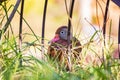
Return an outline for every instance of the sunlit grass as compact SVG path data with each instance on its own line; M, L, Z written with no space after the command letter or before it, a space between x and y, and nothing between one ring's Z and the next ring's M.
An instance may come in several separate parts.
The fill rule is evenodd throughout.
M85 56L86 55L83 55L80 61L80 64L72 64L73 66L73 70L74 71L70 72L65 71L64 67L64 63L62 67L59 67L59 65L57 61L51 61L47 56L46 54L45 58L46 56L46 60L37 59L37 58L31 55L27 56L24 56L24 53L22 58L23 60L23 65L21 66L19 66L19 60L20 54L17 48L16 42L13 42L18 38L10 38L12 39L7 39L2 41L0 47L1 47L0 60L0 65L1 63L0 70L0 76L2 79L3 80L69 80L67 79L74 80L78 80L83 79L88 80L97 79L95 80L110 79L118 79L119 75L119 60L116 60L112 59L110 55L108 55L110 50L105 50L105 53L107 53L105 62L102 62L101 65L95 65L94 62L90 61L85 65L84 66L85 60L83 60ZM92 55L93 54L97 54L97 53L94 46L95 43L90 43L89 46L85 47L84 48L81 54L85 54L83 53L86 52ZM23 53L25 50L29 50L29 49L31 45L24 46L23 44L24 50L23 48ZM35 42L31 43L34 44L35 44Z
M82 53L82 56L79 64L72 63L73 71L71 72L66 71L64 67L64 63L60 68L58 61L57 63L57 60L54 61L49 59L49 58L45 53L45 60L39 59L35 57L32 55L24 56L25 52L30 49L30 47L38 48L37 47L37 45L36 46L33 44L38 44L35 42L37 41L30 42L28 42L32 44L24 43L23 45L22 54L23 54L22 58L23 64L22 66L19 66L20 62L19 61L20 54L18 49L18 45L16 44L17 38L18 37L13 37L9 38L6 38L1 41L1 46L0 44L1 49L0 58L0 65L1 63L0 70L0 78L3 80L70 80L81 80L79 79L86 80L94 80L92 79L98 80L109 79L107 80L115 79L119 79L119 60L115 60L111 58L111 43L108 43L105 47L105 58L106 56L105 62L99 61L95 63L93 58L90 59L89 58L87 64L85 61L87 60L85 59L91 57L86 55L88 54L93 55L93 54L98 56L94 57L98 59L98 61L102 57L96 54L99 52L99 49L97 53L97 50L95 46L96 44L97 43L89 41L87 45L81 45L84 46L81 55ZM32 33L31 36L34 36ZM41 51L40 47L39 50ZM96 65L99 64L100 62L100 65ZM36 54L38 54L37 51ZM46 48L44 49L47 50ZM44 46L46 47L48 46ZM39 54L41 54L40 52Z

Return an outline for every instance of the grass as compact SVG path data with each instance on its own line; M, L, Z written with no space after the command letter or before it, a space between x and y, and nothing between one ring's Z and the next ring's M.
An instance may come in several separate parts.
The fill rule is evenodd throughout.
M2 34L2 37L0 41L0 80L119 80L120 78L120 70L119 72L120 66L120 60L118 59L113 59L111 55L113 51L113 47L114 41L111 40L111 38L107 38L109 39L105 41L107 42L108 41L105 46L99 47L104 41L102 34L100 31L96 31L96 33L92 36L91 37L87 44L83 45L82 44L83 49L81 55L81 59L77 60L76 59L74 64L72 64L72 69L74 69L70 72L65 69L64 64L59 64L57 60L51 60L46 53L42 56L44 56L44 59L41 59L36 57L30 53L30 55L26 55L27 51L30 51L32 46L34 48L35 54L41 55L41 45L42 46L39 42L39 39L41 39L41 37L35 34L31 27L23 17L23 20L28 26L32 34L28 33L23 34L24 38L26 36L34 37L34 40L30 42L24 42L24 39L22 43L21 51L19 51L19 45L17 41L19 37L17 35L16 37L14 33L12 30L12 25L10 29L8 28L7 32L4 34ZM1 22L8 20L8 16L7 13L6 8L2 8L4 12L5 9L5 15L2 15L3 20ZM101 38L100 41L94 42L94 38L96 34L97 35L100 33ZM102 53L102 52L104 48L104 52L105 60L103 60L102 56L97 54ZM49 47L45 45L44 49L47 51L47 47ZM20 58L22 61L22 66L20 63ZM40 52L40 53L37 53L36 49ZM6 4L0 4L3 6ZM111 34L112 33L109 33L109 37ZM18 13L20 12L18 11L17 11ZM91 55L93 56L88 56ZM6 16L6 20L5 18Z

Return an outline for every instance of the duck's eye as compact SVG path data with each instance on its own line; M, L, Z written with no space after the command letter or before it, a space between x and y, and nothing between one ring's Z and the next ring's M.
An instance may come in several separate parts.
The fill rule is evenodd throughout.
M64 31L59 32L62 34L64 34Z

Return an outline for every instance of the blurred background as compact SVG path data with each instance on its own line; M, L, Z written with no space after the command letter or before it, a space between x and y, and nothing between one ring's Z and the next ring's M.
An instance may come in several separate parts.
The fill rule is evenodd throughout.
M106 3L106 0L75 0L75 4L74 6L72 23L74 35L78 35L78 36L80 40L84 40L87 37L89 37L94 34L95 31L91 25L92 24L98 31L98 29L102 29L103 24L103 20ZM67 25L68 23L68 17L66 8L65 4L65 0L48 0L48 4L46 17L45 32L45 39L47 39L47 41L51 40L54 36L56 29L62 25ZM42 24L42 20L44 5L44 1L46 0L25 0L24 15L25 20L26 20L36 34L36 35L41 36ZM111 33L114 39L118 38L117 37L118 31L118 23L120 14L120 10L118 6L116 5L111 1L110 0L109 13L108 11L107 28L107 33L109 33L110 23L113 23L111 24L112 28ZM18 35L19 29L19 15L20 14L16 13L13 20L11 24L16 35ZM23 25L23 33L31 33L31 32L25 22ZM9 6L12 4L14 5L16 1L17 0L9 0L7 5ZM25 36L24 39L25 41L29 41L33 39L33 37L29 36L30 37ZM69 9L70 0L66 0L67 2L67 8ZM12 7L9 12L9 13L12 11L13 7Z

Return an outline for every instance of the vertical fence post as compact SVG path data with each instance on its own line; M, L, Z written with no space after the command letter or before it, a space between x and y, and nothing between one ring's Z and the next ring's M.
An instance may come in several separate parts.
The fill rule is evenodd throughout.
M68 64L69 62L68 66L70 71L72 70L72 66L70 56L71 58L71 54L70 43L70 38L71 26L72 25L71 22L73 10L75 0L72 0L70 4L70 5L69 9L70 7L69 12L68 25L68 30L67 37L68 41L67 39L68 45ZM71 35L72 35L72 34L71 33Z
M118 34L118 48L119 58L120 60L120 15L119 18L119 23Z
M42 54L43 56L44 52L44 42L45 30L45 24L46 16L47 6L48 0L45 0L44 9L43 15L42 28L42 36L41 41L42 47L41 45Z
M20 66L22 66L22 56L21 52L22 46L22 28L23 20L22 22L23 17L24 5L24 0L21 0L22 4L21 2L21 5L20 18L19 31L19 47L20 59L19 57L20 61Z
M116 5L120 7L120 1L118 0L112 0Z
M105 11L104 19L103 24L103 31L104 43L104 47L106 43L105 41L106 37L105 38L106 34L106 27L107 19L108 11L110 0L107 0ZM104 48L103 50L103 63L104 61Z
M103 24L103 30L104 42L104 46L105 44L105 39L106 31L106 27L107 19L108 11L110 0L107 0L105 12Z
M12 11L8 19L3 28L0 32L0 40L2 36L2 34L4 34L5 33L8 27L14 16L14 15L16 12L18 8L21 1L22 0L17 0L13 10Z

